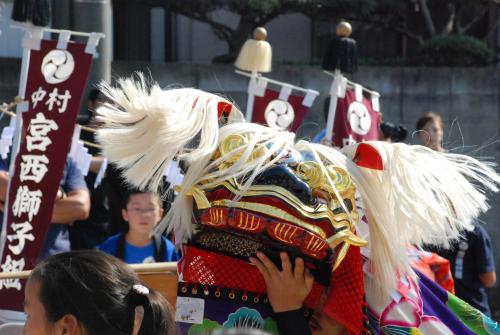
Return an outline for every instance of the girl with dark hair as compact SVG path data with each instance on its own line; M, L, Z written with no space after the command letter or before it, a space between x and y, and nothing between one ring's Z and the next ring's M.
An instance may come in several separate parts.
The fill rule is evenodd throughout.
M443 152L447 151L443 148L442 144L444 132L443 129L444 127L442 118L440 115L433 112L427 112L417 120L416 127L417 135L422 144L423 145L429 148L439 152Z
M120 260L101 252L89 251L74 251L60 254L47 258L34 269L28 281L25 292L25 311L27 318L23 333L25 335L148 335L168 335L175 334L175 325L172 313L166 300L158 293L143 286L137 275Z

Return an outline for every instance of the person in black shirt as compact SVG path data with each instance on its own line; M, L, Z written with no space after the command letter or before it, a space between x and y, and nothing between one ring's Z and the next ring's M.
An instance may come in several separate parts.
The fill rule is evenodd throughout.
M489 235L485 229L478 224L474 223L474 230L465 233L463 237L452 245L450 249L434 248L432 250L450 261L451 270L455 283L455 295L465 301L485 314L490 316L490 310L487 296L485 288L492 288L496 281L496 277L492 247Z
M474 223L474 229L464 234L460 240L455 243L447 250L430 246L426 248L449 260L452 274L455 282L455 295L465 301L485 314L490 316L490 310L485 288L490 288L496 283L496 276L494 265L493 253L490 238L485 229L476 223ZM442 117L438 114L432 112L428 112L418 119L416 126L417 133L423 145L433 150L440 152L446 152L442 145L444 130Z
M72 250L83 249L93 249L107 237L108 219L108 204L107 197L104 191L104 183L101 183L95 187L95 182L104 159L99 149L93 146L88 146L89 153L92 155L92 159L89 172L85 178L85 181L90 192L90 199L91 203L89 216L86 220L76 221L69 229ZM80 123L86 126L95 129L99 126L95 119L95 110L106 101L102 94L98 89L93 89L89 94L87 103L88 113L88 117ZM95 138L95 133L81 128L81 132L80 139L88 143L98 144Z

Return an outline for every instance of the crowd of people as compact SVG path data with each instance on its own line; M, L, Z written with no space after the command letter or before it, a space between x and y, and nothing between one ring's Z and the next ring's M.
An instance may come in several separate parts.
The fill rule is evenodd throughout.
M162 234L154 233L155 226L161 221L168 206L157 194L128 187L120 176L120 171L112 165L108 168L106 179L97 189L93 187L99 165L103 160L95 150L93 167L86 179L68 158L57 195L50 227L45 240L39 263L30 276L26 289L25 309L27 317L24 334L67 334L71 335L118 334L176 334L172 309L161 295L143 284L140 280L125 264L172 261L178 261L181 255L170 239ZM265 280L270 304L276 315L279 331L284 334L311 334L311 326L302 315L302 304L312 289L314 279L301 258L290 259L286 253L280 253L279 267L262 252L247 260L259 270ZM449 249L428 248L449 260L455 284L456 295L488 315L490 314L485 288L492 287L496 281L491 241L485 229L475 222L474 230L467 233ZM415 133L423 146L439 152L447 152L443 145L443 120L436 113L427 113L418 120ZM10 157L0 162L0 204L5 203ZM104 100L98 91L92 91L89 97L89 116ZM392 138L389 128L397 131L394 139L401 140L402 130L391 126L383 132L387 140ZM86 133L87 140L95 142L92 133ZM92 116L88 123L98 128Z

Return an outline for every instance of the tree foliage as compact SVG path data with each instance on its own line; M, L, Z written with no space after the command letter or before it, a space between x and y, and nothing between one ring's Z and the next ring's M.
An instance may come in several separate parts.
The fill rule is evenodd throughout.
M457 35L470 35L472 30L487 14L491 0L338 0L208 0L204 1L196 0L164 0L160 3L168 10L201 22L207 23L218 37L226 42L228 46L228 54L216 57L215 61L230 61L234 59L246 39L250 37L253 29L259 26L264 26L279 15L291 13L302 13L314 19L324 19L333 20L343 18L355 22L377 26L403 35L421 45L427 40L438 36ZM224 10L235 13L240 17L238 23L235 27L229 25L216 15L218 10Z
M488 65L492 56L491 52L485 43L471 36L453 34L446 36L435 36L428 40L421 46L419 54L419 59L422 64L433 66L467 66Z

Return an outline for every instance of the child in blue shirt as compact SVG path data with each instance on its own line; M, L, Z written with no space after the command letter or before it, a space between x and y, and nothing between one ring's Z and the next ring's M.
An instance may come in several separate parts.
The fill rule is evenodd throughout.
M128 222L128 231L124 233L120 233L112 236L98 246L99 250L103 251L119 258L130 264L177 261L179 257L172 242L160 234L151 235L154 228L160 221L163 215L163 210L159 196L156 193L133 190L127 196L122 213L124 220Z

